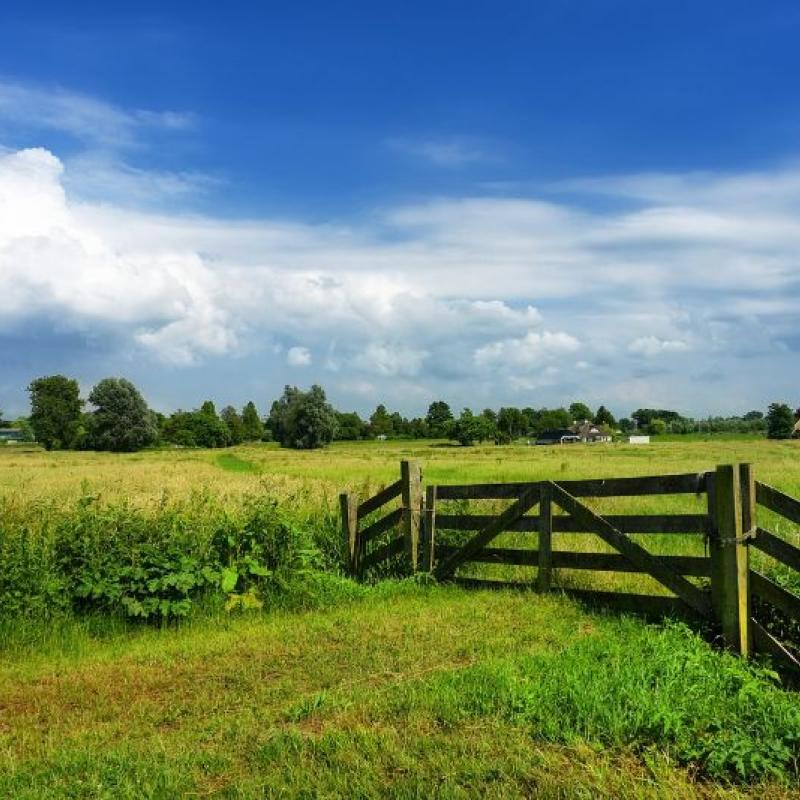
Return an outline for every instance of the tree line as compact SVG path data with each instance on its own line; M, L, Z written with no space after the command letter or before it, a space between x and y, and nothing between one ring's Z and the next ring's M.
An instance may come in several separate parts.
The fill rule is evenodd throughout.
M29 384L31 415L12 422L3 422L0 411L0 425L18 428L26 440L38 442L48 449L84 449L129 452L160 445L214 448L259 441L275 441L288 448L315 449L336 440L357 440L381 438L451 439L465 446L486 441L505 444L552 430L564 430L577 423L590 422L608 434L640 432L654 435L705 432L763 433L770 438L791 438L800 415L784 403L772 403L766 413L752 410L741 416L692 419L672 410L641 408L618 421L603 404L595 410L580 402L558 408L502 407L496 411L488 407L477 414L467 407L456 417L448 403L440 399L431 403L425 415L409 419L380 403L367 420L356 413L334 410L321 386L313 385L307 392L287 385L279 398L273 401L268 414L262 418L252 400L240 410L228 404L218 413L211 399L192 411L178 410L168 416L151 410L137 388L125 378L104 378L93 387L86 400L82 399L77 381L62 375L40 377Z

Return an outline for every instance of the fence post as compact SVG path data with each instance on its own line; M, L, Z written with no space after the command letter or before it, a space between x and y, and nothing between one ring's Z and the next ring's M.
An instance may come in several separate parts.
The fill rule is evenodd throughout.
M437 486L426 486L426 492L423 535L421 566L422 570L429 573L433 570L435 558L435 527Z
M358 527L357 509L358 505L356 496L349 493L341 493L340 498L340 504L342 523L342 529L345 551L347 555L349 572L354 577L360 577L360 557L361 545Z
M417 571L418 561L420 530L420 512L422 501L421 469L418 462L403 460L401 464L402 502L404 513L403 524L406 553L413 573Z
M752 609L750 585L749 544L751 538L755 535L757 502L754 470L752 464L740 464L739 472L741 501L742 505L742 532L745 540L742 546L744 551L743 557L737 560L740 590L743 594L744 600L740 614L740 635L747 646L743 654L748 656L753 652L752 631Z
M733 465L719 465L716 470L714 478L714 524L710 541L711 583L712 607L719 622L727 646L745 656L749 654L748 577L749 572L748 553L743 535L740 475Z
M552 539L552 504L550 487L546 483L542 483L540 489L539 514L538 559L537 592L549 592L551 585Z

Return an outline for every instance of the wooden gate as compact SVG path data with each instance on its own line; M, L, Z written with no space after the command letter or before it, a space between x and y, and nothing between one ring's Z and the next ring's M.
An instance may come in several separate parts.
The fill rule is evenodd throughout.
M658 476L488 484L428 485L423 502L421 470L415 462L402 462L401 479L359 505L352 495L342 495L342 514L350 571L361 579L398 557L408 571L429 571L439 580L478 586L524 585L542 592L557 590L580 599L625 610L658 615L679 615L717 623L727 645L746 656L754 649L770 652L785 664L800 668L796 646L781 640L781 631L764 609L774 609L800 631L800 596L762 571L750 568L749 546L755 547L788 569L800 570L800 548L756 523L758 506L800 526L800 502L767 485L755 482L750 465L723 465L707 472ZM559 570L580 570L646 574L661 586L661 594L640 594L558 586ZM702 497L702 510L691 513L647 514L605 514L589 505L596 498L651 497L661 495ZM461 571L474 563L535 567L535 578L524 582L465 577ZM675 555L656 554L643 545L650 535L682 536L681 543L701 542L704 554ZM592 552L553 548L554 534L577 533L597 536L614 552ZM497 537L506 532L537 535L535 547L496 546ZM398 497L401 506L380 517L374 514ZM472 533L465 542L447 542L452 531ZM474 513L481 501L493 501L489 513ZM454 511L447 507L454 503L462 504Z

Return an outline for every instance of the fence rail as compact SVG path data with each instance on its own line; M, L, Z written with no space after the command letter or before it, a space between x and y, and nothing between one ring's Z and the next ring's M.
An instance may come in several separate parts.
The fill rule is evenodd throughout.
M423 493L422 472L417 462L403 461L400 479L359 504L352 494L341 495L342 523L351 574L360 577L401 556L407 571L425 570L440 580L452 580L467 586L525 586L543 592L555 589L582 600L651 615L676 615L716 622L728 646L746 656L755 651L767 651L787 665L800 669L795 643L782 642L768 629L772 623L761 612L769 607L800 626L800 596L750 566L749 550L751 546L792 570L800 571L800 548L757 524L757 508L763 507L794 524L800 524L800 501L770 486L755 481L750 465L723 465L707 472L639 477L502 483L498 484L428 485ZM705 497L705 513L645 514L603 514L586 504L586 498L634 497L695 495ZM643 574L655 580L667 594L637 594L557 586L555 570ZM466 577L461 570L470 563L535 568L535 579L525 582ZM698 537L707 555L651 553L645 545L649 535ZM614 552L585 552L553 548L553 534L563 533L596 536ZM439 506L454 501L494 501L506 506L495 513L450 513ZM498 546L495 539L504 532L536 535L535 546ZM437 530L471 534L460 544L440 540ZM384 510L399 497L400 507ZM645 534L644 541L630 538Z

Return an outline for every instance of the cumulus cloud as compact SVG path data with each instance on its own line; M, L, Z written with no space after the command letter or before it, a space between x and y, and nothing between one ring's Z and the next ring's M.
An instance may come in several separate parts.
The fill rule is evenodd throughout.
M653 336L640 337L632 341L628 346L628 351L634 354L649 357L655 357L659 355L670 353L679 353L689 351L690 345L688 342L680 340L663 340Z
M311 351L308 348L300 346L292 346L287 353L287 362L290 366L299 367L303 367L311 365L312 361Z
M541 333L531 331L523 337L496 341L476 349L474 356L475 363L480 367L490 366L529 371L543 366L579 351L581 344L578 339L566 333L545 331Z
M538 198L440 198L385 210L360 224L226 218L127 209L111 203L94 203L73 188L91 173L40 148L0 154L0 274L4 288L0 332L18 330L36 320L69 331L110 337L144 358L187 366L219 357L280 350L289 365L336 371L344 386L404 386L403 391L441 392L452 386L465 400L492 391L528 392L547 381L563 393L623 403L678 399L704 367L704 353L713 352L717 368L738 374L734 360L760 355L763 365L785 363L797 341L795 321L800 305L800 181L790 167L773 176L780 195L767 206L756 203L770 177L676 179L646 191L638 183L635 203L608 207ZM169 190L178 198L193 178L164 176ZM583 190L626 193L624 179ZM651 368L663 353L675 371L660 377ZM643 358L652 360L645 376ZM133 181L150 179L135 172Z

